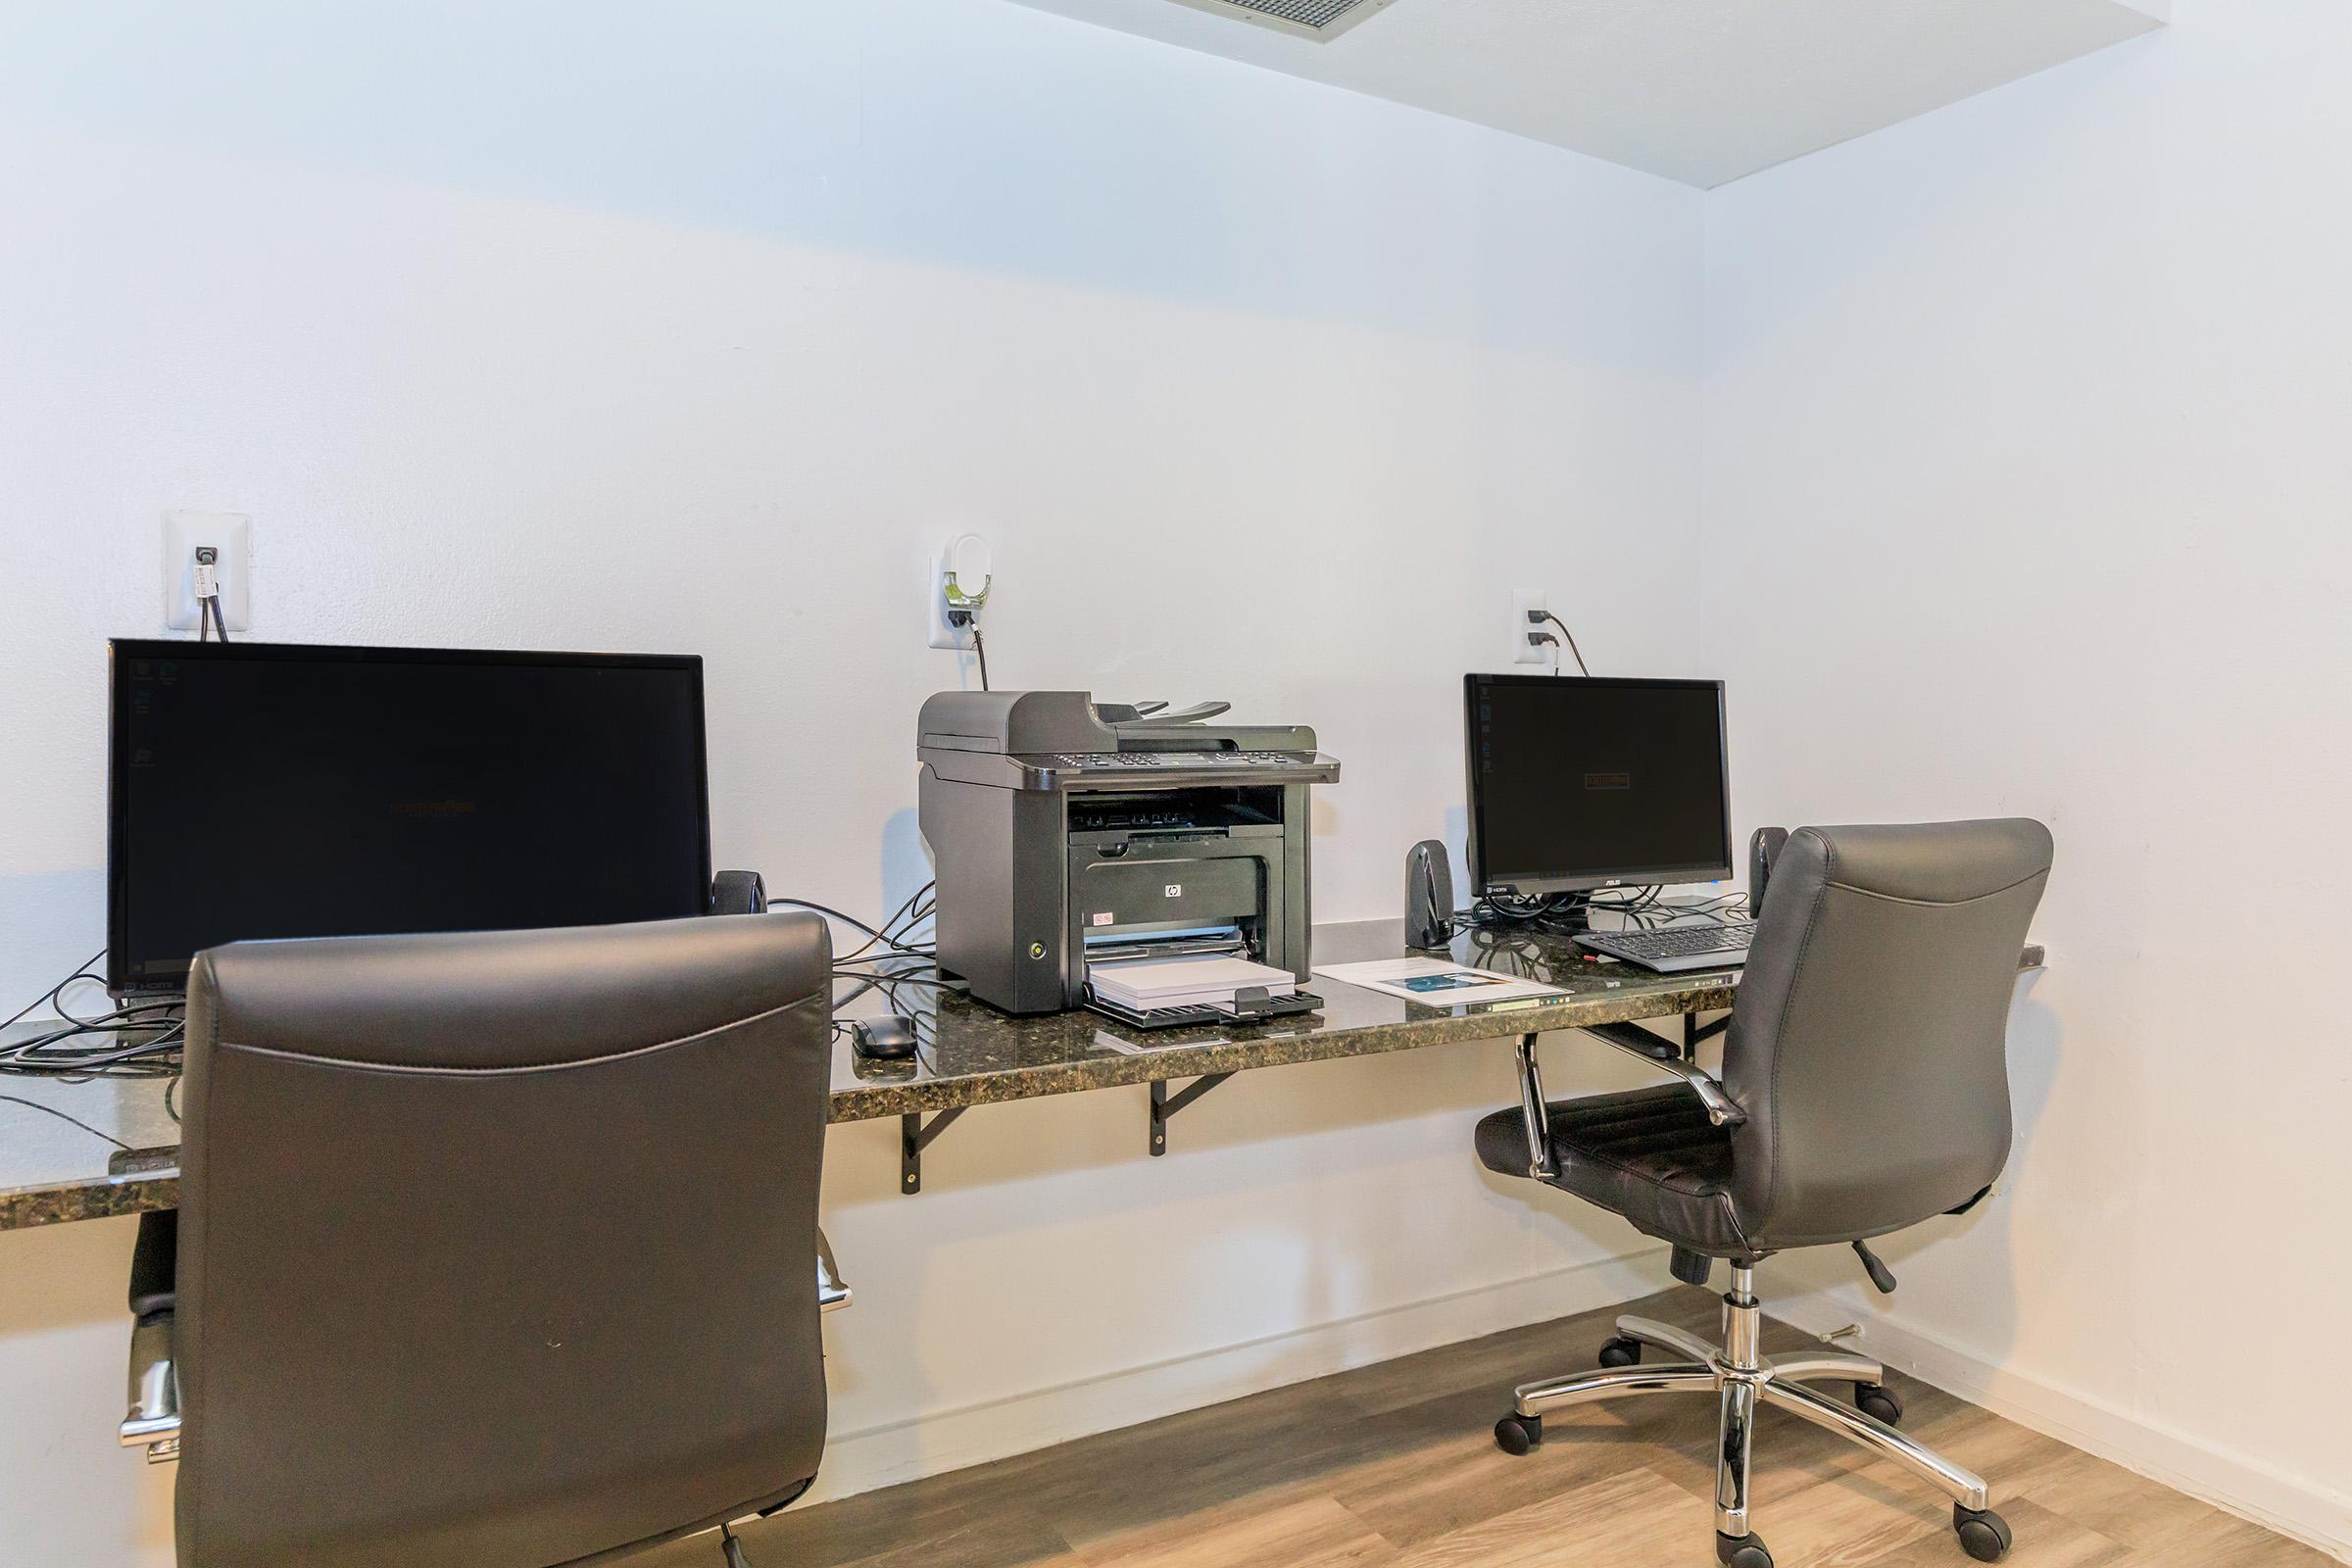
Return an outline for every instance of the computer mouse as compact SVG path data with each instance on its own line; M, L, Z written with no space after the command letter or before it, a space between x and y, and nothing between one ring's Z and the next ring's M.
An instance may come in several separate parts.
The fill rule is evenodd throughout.
M882 1017L854 1019L851 1024L854 1054L863 1059L889 1061L907 1060L915 1055L918 1039L911 1019L903 1015L888 1015Z

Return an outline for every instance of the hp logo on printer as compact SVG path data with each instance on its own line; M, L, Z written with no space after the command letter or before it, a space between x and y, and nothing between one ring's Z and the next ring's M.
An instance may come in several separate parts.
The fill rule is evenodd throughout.
M1181 884L1166 884L1163 889L1163 897L1170 899L1181 898L1183 890Z

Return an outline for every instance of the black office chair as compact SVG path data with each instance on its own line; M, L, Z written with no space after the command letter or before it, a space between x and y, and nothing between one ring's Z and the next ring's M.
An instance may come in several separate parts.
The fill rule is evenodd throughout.
M134 1271L133 1410L122 1441L177 1453L176 1558L182 1568L525 1568L587 1563L785 1506L814 1479L826 1430L819 1300L847 1300L821 1250L816 1210L830 1068L830 938L815 915L763 914L579 929L239 944L201 954L191 975L179 1218L149 1215Z
M2004 1032L2022 947L2052 863L2051 836L2039 822L2016 820L1804 829L1787 836L1758 904L1758 924L1727 1034L1722 1081L1653 1054L1658 1039L1631 1025L1592 1031L1682 1077L1680 1084L1545 1103L1531 1045L1521 1051L1523 1106L1485 1117L1475 1135L1481 1160L1500 1173L1537 1178L1612 1210L1672 1245L1676 1277L1704 1285L1716 1258L1732 1263L1720 1348L1672 1327L1628 1315L1601 1353L1603 1370L1523 1385L1495 1436L1506 1452L1526 1453L1542 1442L1544 1416L1570 1405L1646 1393L1718 1394L1717 1558L1735 1568L1770 1568L1772 1557L1748 1527L1750 1432L1759 1401L1784 1409L1897 1461L1952 1496L1954 1528L1972 1557L1995 1561L2012 1543L1980 1479L1894 1430L1901 1413L1875 1360L1832 1351L1772 1359L1761 1355L1753 1267L1787 1248L1853 1244L1883 1291L1894 1283L1862 1242L1975 1203L2002 1170L2012 1141ZM1806 1384L1851 1381L1859 1409L1851 1411ZM1674 1352L1672 1364L1639 1365L1644 1345Z

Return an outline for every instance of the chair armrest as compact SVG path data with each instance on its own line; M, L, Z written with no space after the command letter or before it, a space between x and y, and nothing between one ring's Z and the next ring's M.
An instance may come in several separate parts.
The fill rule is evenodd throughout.
M1713 1126L1738 1126L1746 1120L1745 1112L1729 1098L1719 1081L1681 1058L1678 1049L1672 1044L1632 1023L1589 1025L1583 1032L1606 1043L1682 1081L1697 1095Z
M828 1241L820 1228L816 1234L817 1256L816 1273L820 1313L844 1309L853 1303L853 1292L842 1278Z
M176 1457L179 1446L180 1418L176 1370L173 1359L173 1330L175 1305L176 1209L142 1213L132 1257L127 1303L135 1323L129 1349L127 1411L118 1436L122 1447L147 1447L150 1463Z
M1523 1118L1529 1157L1528 1177L1539 1181L1550 1179L1559 1173L1552 1155L1547 1110L1536 1050L1540 1036L1532 1033L1520 1037L1517 1047L1517 1063Z
M151 1315L138 1323L131 1337L127 1413L120 1428L119 1441L122 1447L146 1447L151 1463L176 1457L181 1425L175 1366L172 1357L172 1318L169 1313Z
M132 1318L141 1321L158 1314L171 1314L175 1304L177 1209L163 1209L140 1213L131 1263L127 1302Z

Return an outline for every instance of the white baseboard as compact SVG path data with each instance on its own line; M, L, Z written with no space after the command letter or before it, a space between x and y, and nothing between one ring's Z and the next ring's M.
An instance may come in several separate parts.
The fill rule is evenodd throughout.
M1517 1281L1470 1290L997 1400L833 1435L808 1503L843 1496L960 1468L1434 1348L1638 1298L1664 1288L1663 1248L1647 1249Z
M2352 1493L2282 1476L2250 1457L2215 1446L2180 1430L2134 1418L2086 1396L2029 1378L1884 1318L1866 1317L1865 1349L1884 1363L2037 1432L2115 1463L2352 1563ZM1766 1301L1768 1314L1808 1333L1826 1333L1858 1320L1853 1305L1827 1292Z

